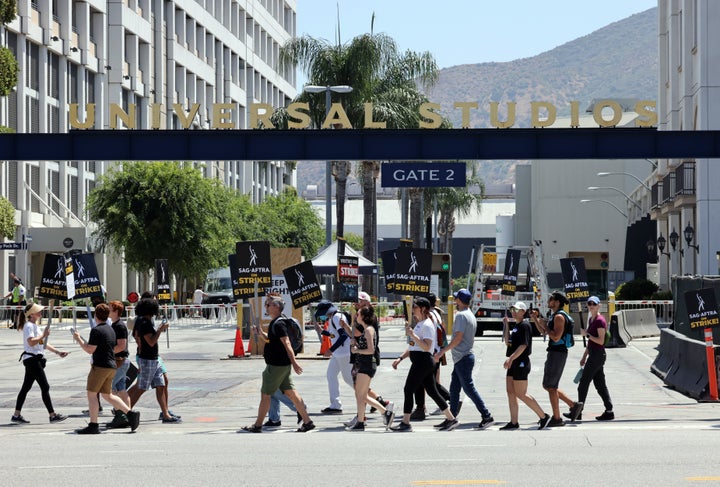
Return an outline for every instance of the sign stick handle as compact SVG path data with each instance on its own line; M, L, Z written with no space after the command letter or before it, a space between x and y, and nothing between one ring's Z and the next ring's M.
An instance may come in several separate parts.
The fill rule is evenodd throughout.
M47 325L45 325L49 328L52 323L52 317L53 313L54 301L52 298L49 302L48 319ZM49 341L47 337L44 340L43 347L44 351L47 347Z

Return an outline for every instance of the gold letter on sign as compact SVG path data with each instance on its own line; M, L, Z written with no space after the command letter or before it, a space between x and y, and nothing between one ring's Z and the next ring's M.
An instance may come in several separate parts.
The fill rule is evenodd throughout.
M516 117L516 102L506 102L507 110L507 120L504 122L499 121L499 102L490 102L490 122L492 127L499 128L508 128L512 127L515 123Z
M86 114L86 119L84 123L79 122L78 117L78 104L72 103L69 108L70 108L69 115L69 123L71 127L78 129L88 129L93 127L95 122L95 104L85 104Z
M235 105L230 103L215 103L213 106L212 128L233 129L232 115L232 111L235 107ZM251 111L251 122L253 115Z
M311 121L309 114L309 103L303 103L297 102L289 104L287 109L288 117L288 128L293 129L300 129L310 127Z
M479 104L476 102L454 102L454 108L461 108L462 112L461 127L464 128L468 128L470 125L470 114L469 110L472 108L477 109Z
M426 102L421 104L419 109L420 115L419 128L424 128L435 129L440 127L442 123L442 116L434 111L433 110L439 111L441 108L440 104Z
M158 103L153 103L150 105L151 109L151 129L161 129L161 118L163 105Z
M174 111L180 122L181 126L185 129L189 128L198 111L201 105L197 103L192 104L187 115L185 113L181 104L175 103L173 106Z
M639 100L635 106L635 112L641 117L647 117L645 118L638 118L636 121L637 126L642 127L652 127L657 125L658 116L655 110L656 106L656 102L651 100Z
M136 128L136 118L135 114L136 108L135 104L129 104L127 114L118 104L110 104L110 127L116 130L118 118L121 119L126 128L131 129Z
M327 115L323 123L321 128L325 129L338 126L339 124L339 128L347 129L351 129L353 128L345 111L340 103L332 103L330 110Z
M608 100L607 99L596 102L593 111L593 117L596 123L601 127L613 127L618 125L622 117L622 108L618 103L613 100ZM603 108L611 108L613 111L613 117L609 120L605 120L602 115Z
M579 126L579 102L577 101L572 101L570 102L571 108L571 120L570 124L571 128L578 128Z
M250 128L253 129L260 128L259 124L262 122L264 128L275 128L270 119L273 112L273 108L270 104L260 103L250 105ZM263 110L262 114L259 110Z
M364 124L364 128L371 128L382 129L386 128L386 122L382 121L383 122L373 121L373 103L364 103L365 117Z
M556 119L556 109L554 105L548 102L531 102L531 126L534 128L540 128L552 126ZM540 108L545 108L547 112L547 118L544 120L540 120Z

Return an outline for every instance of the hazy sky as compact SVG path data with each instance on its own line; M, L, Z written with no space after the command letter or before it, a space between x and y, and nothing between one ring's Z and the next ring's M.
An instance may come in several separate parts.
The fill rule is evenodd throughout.
M374 30L392 36L402 50L429 51L433 53L440 68L456 65L496 61L500 62L533 56L590 33L611 23L656 6L658 0L386 0L297 0L297 35L305 34L335 42L339 13L341 41L346 42L357 35L369 32L373 11L375 15Z

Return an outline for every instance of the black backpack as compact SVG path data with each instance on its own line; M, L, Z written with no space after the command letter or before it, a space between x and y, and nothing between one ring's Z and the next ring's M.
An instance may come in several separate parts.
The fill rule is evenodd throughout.
M290 341L293 351L296 356L303 350L303 342L302 329L298 320L292 317L288 317L283 314L280 318L277 319L276 324L282 322L286 329L287 335Z

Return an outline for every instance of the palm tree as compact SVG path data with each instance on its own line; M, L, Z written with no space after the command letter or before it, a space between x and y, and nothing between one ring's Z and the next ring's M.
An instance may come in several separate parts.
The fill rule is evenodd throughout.
M418 126L419 112L417 107L428 99L419 91L417 82L429 87L437 80L438 68L431 53L400 52L394 40L387 35L373 33L371 21L371 32L356 37L343 45L339 39L333 44L325 40L304 36L290 40L280 51L280 62L285 66L299 66L304 72L310 84L323 86L348 85L354 87L351 93L342 95L346 114L354 127L362 127L365 117L365 102L373 102L373 120L385 122L387 128L413 128ZM364 194L364 257L377 261L376 246L377 242L375 192L379 170L379 161L362 161L360 165L360 179ZM302 93L297 101L309 102L311 116L319 127L325 115L324 101L317 97ZM344 201L337 200L338 221L344 221ZM372 281L362 283L364 289L375 292ZM338 178L338 188L345 182ZM338 225L338 235L342 232ZM335 172L342 176L341 170Z

